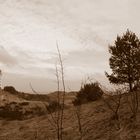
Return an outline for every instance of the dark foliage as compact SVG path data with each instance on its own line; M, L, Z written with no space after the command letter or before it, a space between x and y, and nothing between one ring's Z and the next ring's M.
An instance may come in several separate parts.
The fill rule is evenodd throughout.
M48 113L51 113L61 109L62 107L63 106L56 101L51 101L47 107Z
M19 103L13 102L9 103L8 103L3 106L0 107L0 118L11 120L20 120L27 119L31 118L35 116L40 116L46 114L46 110L41 107L43 106L37 106L37 105L30 108L30 109L28 108L29 102L21 102Z
M83 88L82 86L79 92L77 94L76 98L73 102L74 105L80 105L80 104L92 101L96 101L96 100L100 99L103 94L103 91L99 85L99 83L95 82L97 83L92 83L84 84Z
M8 103L10 104L6 104L5 106L0 107L0 117L3 118L11 120L19 120L23 119L23 117L22 108L16 104L14 103Z
M17 93L16 89L12 86L5 86L4 89L4 91L6 91L12 94L16 94Z
M20 103L19 104L19 105L24 106L28 106L29 104L29 102L22 102Z
M109 60L110 68L112 69L112 73L110 76L107 72L106 75L107 77L111 83L118 84L122 84L126 83L129 85L130 91L132 91L134 86L139 82L140 82L140 41L138 37L132 32L128 30L127 31L127 32L121 36L117 36L117 38L114 45L113 46L109 46L109 52L111 55L110 59Z

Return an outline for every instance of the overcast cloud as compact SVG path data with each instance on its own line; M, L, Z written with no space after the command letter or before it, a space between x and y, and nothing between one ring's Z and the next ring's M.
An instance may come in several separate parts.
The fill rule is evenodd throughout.
M3 72L3 85L14 85L19 90L30 91L28 82L34 83L35 87L40 91L51 91L55 90L55 64L58 58L57 57L56 41L58 42L64 61L66 79L67 81L67 85L71 90L75 90L79 89L81 80L87 75L91 75L108 87L107 80L104 75L104 71L109 71L108 58L109 58L108 49L108 45L113 43L117 35L125 32L128 28L134 32L139 36L140 30L139 26L140 24L139 15L140 11L139 7L140 3L138 0L60 0L12 0L0 0L0 65Z

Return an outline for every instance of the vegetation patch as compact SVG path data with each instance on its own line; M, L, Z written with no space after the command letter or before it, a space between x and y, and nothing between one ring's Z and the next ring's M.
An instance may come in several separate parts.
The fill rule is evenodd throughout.
M80 104L89 102L94 101L95 101L101 98L103 94L104 93L99 84L100 83L94 82L96 83L88 83L83 85L78 93L77 92L76 98L73 102L73 104Z

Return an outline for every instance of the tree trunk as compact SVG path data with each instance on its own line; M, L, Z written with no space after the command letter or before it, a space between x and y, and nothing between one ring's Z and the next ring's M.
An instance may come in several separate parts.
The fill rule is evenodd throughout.
M129 88L131 93L133 90L132 86L132 82L130 80L129 83Z

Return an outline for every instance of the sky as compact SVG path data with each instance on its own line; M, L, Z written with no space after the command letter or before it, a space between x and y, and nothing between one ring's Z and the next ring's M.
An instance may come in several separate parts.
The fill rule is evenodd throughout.
M103 85L107 87L110 86L108 81L104 73L106 71L110 72L109 64L108 60L110 56L108 52L108 45L113 44L117 35L122 35L128 28L139 36L140 34L140 27L139 29L140 21L140 7L139 9L140 2L137 0L29 0L0 0L0 68L2 71L2 86L10 85L14 86L18 90L27 92L31 92L30 82L36 91L43 92L49 92L57 89L57 85L55 73L55 66L58 62L58 56L56 44L58 44L63 60L64 70L67 90L79 90L81 82L85 80L88 76L95 81L99 81Z

